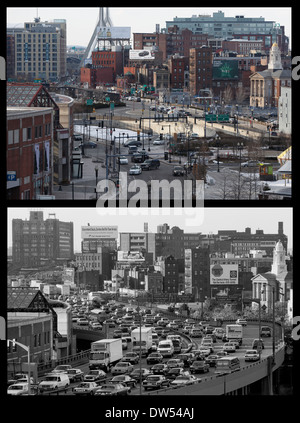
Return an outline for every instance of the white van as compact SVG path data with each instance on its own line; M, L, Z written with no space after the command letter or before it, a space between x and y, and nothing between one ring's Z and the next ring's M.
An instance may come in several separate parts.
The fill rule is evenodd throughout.
M238 357L222 357L216 361L215 372L215 374L231 373L240 370L240 362Z
M50 373L46 375L45 376L42 381L38 385L40 392L52 390L62 389L66 389L70 384L70 381L68 375L64 373Z
M27 394L28 392L28 383L26 382L19 382L21 383L16 383L9 386L7 390L7 394L10 395L20 395Z
M157 352L158 352L164 357L172 357L174 353L174 349L173 342L170 340L163 340L165 341L160 341L158 345Z

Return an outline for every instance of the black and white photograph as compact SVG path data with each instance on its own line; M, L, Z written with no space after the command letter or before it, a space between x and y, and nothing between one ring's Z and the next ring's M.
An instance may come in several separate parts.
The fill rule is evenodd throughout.
M8 213L8 395L30 394L44 395L162 395L292 395L292 379L293 264L292 208L272 208L272 219L269 208L234 208L178 209L116 209L114 214L93 208L9 208ZM27 380L28 365L32 376ZM28 330L33 332L28 340Z

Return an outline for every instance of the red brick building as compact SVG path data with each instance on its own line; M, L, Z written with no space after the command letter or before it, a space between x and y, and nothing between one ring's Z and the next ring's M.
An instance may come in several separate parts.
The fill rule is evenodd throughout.
M190 95L198 95L200 89L211 88L212 84L212 68L213 70L212 61L212 48L204 46L201 48L194 48L190 49L189 61L190 77Z
M7 114L6 157L7 169L7 195L8 199L36 199L38 195L52 195L53 157L53 109L48 107L7 107Z
M179 56L175 55L170 58L168 63L170 74L170 78L171 88L174 89L188 89L188 85L189 79L188 80L189 68L189 58L186 56Z

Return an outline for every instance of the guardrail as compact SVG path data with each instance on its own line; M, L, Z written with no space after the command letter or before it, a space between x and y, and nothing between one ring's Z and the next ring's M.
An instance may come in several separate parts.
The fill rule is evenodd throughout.
M38 371L38 376L42 376L44 374L54 369L56 366L64 364L69 364L76 363L77 365L83 363L83 364L87 362L89 357L90 349L89 349L73 355L56 360L52 360L46 363L39 364L38 366L37 373Z

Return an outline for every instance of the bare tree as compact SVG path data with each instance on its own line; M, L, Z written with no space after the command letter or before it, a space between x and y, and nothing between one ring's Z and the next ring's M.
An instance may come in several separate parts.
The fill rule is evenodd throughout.
M225 104L228 104L232 102L233 98L233 92L231 86L227 85L223 93L223 97Z

